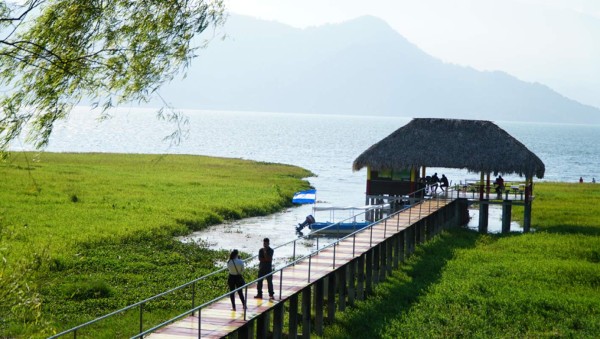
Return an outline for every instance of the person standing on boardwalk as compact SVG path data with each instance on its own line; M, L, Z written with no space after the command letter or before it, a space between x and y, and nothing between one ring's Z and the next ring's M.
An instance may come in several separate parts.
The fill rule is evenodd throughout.
M230 292L246 284L242 274L244 270L244 263L239 257L239 253L237 249L234 249L231 253L229 259L227 263L227 267L229 272L228 281L228 285ZM246 304L242 289L239 289L238 293L244 309L246 308ZM231 293L230 298L233 312L236 310L235 301L235 293Z
M494 183L495 186L496 184L496 193L499 195L501 195L504 189L504 182L503 178L499 175L496 179Z
M270 299L274 299L274 292L272 275L269 275L272 271L273 268L272 263L272 259L274 254L274 250L269 246L270 242L269 238L263 238L263 247L259 251L258 257L259 259L259 266L258 277L260 278L267 275L269 276L266 277L268 289ZM263 283L263 279L259 279L257 282L257 295L254 297L260 299L263 297L262 291Z

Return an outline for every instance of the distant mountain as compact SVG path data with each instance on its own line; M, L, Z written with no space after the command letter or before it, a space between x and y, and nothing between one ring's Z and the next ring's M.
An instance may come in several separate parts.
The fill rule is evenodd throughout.
M526 121L572 123L600 123L600 110L569 99L541 84L524 82L503 72L481 72L470 68L444 63L423 52L378 18L366 16L344 23L305 29L296 29L279 23L232 15L225 26L228 39L212 41L207 49L200 50L185 79L175 80L160 91L163 98L177 108L371 115L390 115L408 117L428 117L482 119L498 121Z

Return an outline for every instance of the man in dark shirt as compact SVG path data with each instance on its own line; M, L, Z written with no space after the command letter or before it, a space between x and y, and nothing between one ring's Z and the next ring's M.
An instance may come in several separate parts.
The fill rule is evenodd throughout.
M504 182L503 178L499 175L496 179L494 183L495 186L496 184L496 193L499 195L501 195L504 189Z
M274 251L269 245L271 241L267 238L263 238L263 247L259 251L258 257L259 259L259 265L258 278L262 277L271 273L273 268L272 265L272 260ZM272 279L272 274L266 277L269 295L270 299L274 299L274 291ZM263 279L259 279L257 282L257 294L254 298L262 298L262 293Z

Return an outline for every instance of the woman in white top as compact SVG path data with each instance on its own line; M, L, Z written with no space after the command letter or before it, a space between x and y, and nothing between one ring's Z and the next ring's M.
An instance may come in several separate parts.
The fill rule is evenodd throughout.
M229 290L232 291L246 284L242 274L244 270L244 263L239 257L238 249L234 249L231 253L229 259L227 263L227 267L229 272L228 281ZM244 310L246 307L245 300L242 289L238 290L238 294L241 300ZM234 293L231 293L230 296L233 312L236 310L235 301L235 297Z

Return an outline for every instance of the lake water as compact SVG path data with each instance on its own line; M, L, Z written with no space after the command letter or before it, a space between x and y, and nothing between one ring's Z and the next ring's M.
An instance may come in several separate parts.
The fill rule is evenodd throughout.
M55 128L46 152L97 152L169 154L192 154L236 158L296 165L312 171L317 177L306 178L317 190L317 200L334 205L364 205L366 171L353 172L351 168L353 160L369 147L410 121L410 118L324 115L254 112L183 111L189 119L189 136L178 145L172 145L162 139L177 128L172 124L156 119L152 109L121 108L116 111L113 118L102 122L96 121L97 113L85 107L77 107L66 122L59 122ZM577 182L580 176L588 183L593 177L600 180L600 125L537 124L496 121L494 122L524 144L544 162L546 167L544 181ZM218 226L194 236L216 247L230 249L234 247L252 252L260 246L262 237L269 236L273 245L294 239L293 226L311 213L310 206L300 206L268 217L254 218ZM432 169L427 170L443 173L454 182L478 178L479 174L453 169ZM32 150L29 145L15 144L12 150ZM490 219L490 232L499 229L499 224ZM524 180L517 176L503 175L506 180ZM223 238L224 233L237 236Z

